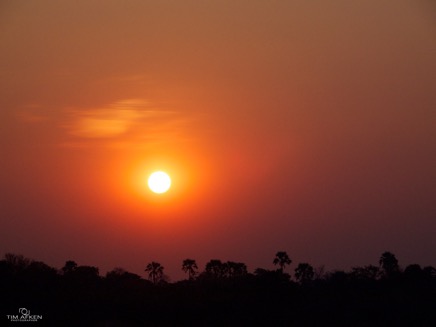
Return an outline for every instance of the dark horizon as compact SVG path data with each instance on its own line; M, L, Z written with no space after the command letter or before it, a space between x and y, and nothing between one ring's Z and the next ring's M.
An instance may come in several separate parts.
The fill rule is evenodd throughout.
M175 283L168 283L162 265L157 262L148 263L145 270L149 276L148 280L120 268L115 268L102 277L96 267L79 265L73 261L67 261L61 270L56 270L42 262L33 261L19 255L7 254L0 262L0 310L4 321L40 321L46 325L141 326L246 326L288 326L293 323L302 326L332 325L337 326L406 326L415 325L430 326L436 322L434 307L436 303L436 268L411 264L403 270L394 254L389 252L381 253L378 266L371 265L355 267L349 272L336 270L329 272L316 270L308 263L298 263L292 278L287 271L292 261L285 251L278 251L273 260L276 270L257 268L254 273L248 272L245 264L238 262L223 262L217 259L210 260L201 272L194 259L185 259L181 267L188 277Z
M273 271L279 269L275 261L277 256L270 260L266 265L254 267L249 267L244 261L236 261L219 258L208 259L204 264L200 264L192 255L180 260L178 279L167 273L177 269L167 269L165 262L162 262L156 258L148 262L144 261L142 271L131 271L120 265L116 265L112 268L107 270L102 270L97 266L90 263L85 264L81 262L77 262L71 258L64 260L62 266L53 266L35 258L31 258L24 255L12 252L7 252L2 256L4 261L6 257L10 256L20 258L25 261L31 263L31 262L42 263L49 266L60 274L68 263L74 263L75 266L84 267L91 267L95 268L99 276L103 277L110 273L119 269L130 274L134 274L148 280L146 269L146 263L158 263L163 269L163 280L168 283L175 283L189 279L187 272L183 272L182 265L185 260L193 260L197 266L198 273L205 272L208 264L212 261L217 261L225 265L229 263L232 264L236 263L244 265L246 274L255 274L256 270L261 269L267 271ZM362 263L348 268L334 267L324 264L316 266L309 261L303 260L298 262L293 259L292 255L288 256L288 251L279 251L276 253L285 253L289 258L291 262L287 265L286 272L289 276L289 280L295 280L294 272L299 264L307 264L320 274L318 277L322 279L328 275L337 272L351 273L355 268L368 267L376 267L382 271L382 266L380 260L381 257L377 258L371 262ZM398 259L394 252L388 251L383 251L383 253L392 254L397 262L399 271L404 272L410 266L418 266L423 268L436 269L431 265L427 265L416 261L405 263Z

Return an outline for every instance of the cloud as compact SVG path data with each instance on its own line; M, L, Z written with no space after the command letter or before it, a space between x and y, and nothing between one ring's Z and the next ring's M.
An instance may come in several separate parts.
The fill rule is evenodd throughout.
M66 110L67 121L62 125L73 139L62 144L76 144L85 142L89 143L92 140L104 142L107 146L114 147L123 147L135 145L143 145L159 144L165 142L178 142L187 140L183 127L190 121L184 116L177 112L154 107L147 101L143 99L128 99L115 102L107 106L98 108L78 108Z
M130 99L116 102L105 108L77 109L72 109L68 111L68 114L70 122L65 126L71 135L83 138L109 138L119 136L128 132L135 122L136 121L146 115L147 102L140 99Z

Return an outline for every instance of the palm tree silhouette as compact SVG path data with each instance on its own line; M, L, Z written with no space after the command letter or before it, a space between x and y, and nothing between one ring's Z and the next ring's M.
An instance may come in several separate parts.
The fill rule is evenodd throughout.
M384 272L386 277L391 277L399 272L400 270L398 263L398 261L394 254L390 252L384 252L380 258L379 263Z
M198 267L195 260L191 259L185 259L182 264L182 270L186 273L188 273L189 279L189 280L193 280L197 272Z
M156 262L153 261L147 265L145 271L148 272L149 278L154 284L156 284L162 280L163 276L163 270L164 268L160 263Z
M292 260L289 258L288 254L284 251L278 251L273 261L274 266L275 265L279 265L280 268L278 269L282 272L283 272L285 268L285 266L291 264Z

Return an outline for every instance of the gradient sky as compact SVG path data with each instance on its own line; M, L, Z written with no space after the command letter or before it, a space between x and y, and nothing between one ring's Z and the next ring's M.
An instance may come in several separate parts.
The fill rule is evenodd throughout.
M2 1L0 5L0 255L11 251L61 268L66 260L75 260L78 264L99 266L101 274L117 266L144 276L145 265L152 260L160 262L173 281L182 278L181 263L186 257L196 259L201 269L210 258L245 262L251 272L258 267L271 268L275 251L286 250L293 261L291 268L302 261L332 269L347 269L357 265L376 264L383 250L393 252L403 266L412 263L436 266L436 4L429 0L314 0L264 1L260 0L184 1L113 0L49 1ZM174 180L171 192L156 197L145 186L146 175L157 169L167 170Z

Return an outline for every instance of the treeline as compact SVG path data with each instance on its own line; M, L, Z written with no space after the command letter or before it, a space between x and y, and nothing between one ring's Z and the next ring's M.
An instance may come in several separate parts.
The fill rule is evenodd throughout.
M379 257L378 264L355 267L348 271L337 270L327 272L320 268L315 269L308 263L299 263L291 270L292 261L285 251L280 251L271 259L276 268L272 270L257 268L251 274L244 263L230 261L210 260L201 271L194 259L186 259L181 262L181 268L186 274L186 280L170 283L165 275L163 266L157 262L150 262L144 266L147 279L118 267L101 276L97 267L79 265L73 261L67 261L62 269L58 270L42 262L28 259L21 255L6 254L0 262L0 307L3 320L7 321L7 315L17 314L20 307L43 317L38 323L56 326L275 326L316 326L323 325L346 326L436 326L436 269L430 266L424 267L414 264L401 268L394 254L386 252Z

